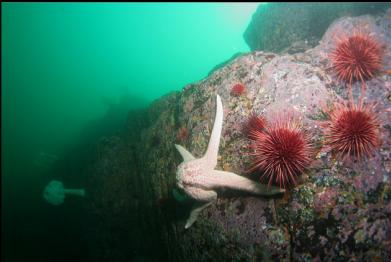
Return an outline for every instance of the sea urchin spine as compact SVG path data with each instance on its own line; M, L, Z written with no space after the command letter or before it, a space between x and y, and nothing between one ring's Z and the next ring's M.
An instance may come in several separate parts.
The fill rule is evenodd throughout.
M335 104L333 110L326 112L331 119L324 124L326 131L325 139L326 144L330 146L334 152L340 155L360 158L364 156L369 156L379 145L379 129L380 123L374 111L374 105L362 105L364 104L355 105L352 101L347 105L340 103Z
M341 38L337 38L337 42L335 50L329 55L332 63L332 68L336 75L338 80L348 84L348 90L351 101L353 97L352 92L352 82L361 81L361 95L360 104L362 103L362 99L365 95L366 86L365 81L370 79L381 70L383 64L384 50L378 40L368 34L356 30L350 37L344 36Z
M282 188L285 188L293 184L297 184L296 179L309 165L311 161L312 148L307 135L302 131L298 122L292 119L292 117L280 117L272 125L268 125L263 132L257 130L253 132L254 136L254 152L250 154L255 158L253 165L250 169L251 172L258 169L263 172L261 179L267 179L270 186L273 182L277 184Z
M262 132L266 126L266 121L262 116L255 114L257 113L252 113L243 126L243 132L248 138L252 140L256 140L257 135L257 131L260 132Z

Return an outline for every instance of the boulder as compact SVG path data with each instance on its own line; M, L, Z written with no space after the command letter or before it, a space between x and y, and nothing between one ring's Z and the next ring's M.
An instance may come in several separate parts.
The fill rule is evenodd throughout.
M340 18L333 23L323 37L320 44L303 52L279 55L271 52L255 51L238 57L222 67L215 70L207 78L187 86L180 92L174 92L157 100L147 110L130 113L126 128L116 135L102 139L98 145L92 161L85 175L89 178L85 190L91 193L86 208L90 211L92 223L86 223L85 232L91 255L88 259L114 261L321 261L391 261L391 249L391 76L388 70L367 82L366 103L377 102L377 115L382 122L380 130L382 145L372 158L353 163L339 160L321 146L325 135L319 125L322 120L321 105L347 99L346 86L337 82L334 75L328 70L330 63L326 57L335 43L335 34L358 26L364 26L391 47L391 9L381 15ZM259 175L245 172L251 164L249 141L243 133L243 125L252 112L260 113L272 121L276 114L294 112L301 120L318 152L310 168L300 176L299 184L281 197L264 198L227 190L220 191L217 201L204 210L191 229L183 229L193 201L178 203L171 192L176 186L176 170L182 159L173 144L181 144L197 157L202 156L208 143L214 119L216 93L221 96L224 109L224 119L217 169L231 171L258 181ZM242 95L232 96L230 90L237 83L243 84L247 90ZM355 98L361 90L358 83L352 87ZM391 59L388 54L385 58L385 68L390 69Z
M335 19L346 16L357 16L365 14L374 14L385 11L391 5L388 3L269 3L259 5L250 22L244 34L244 39L252 51L261 51L282 52L289 48L291 52L303 51L302 49L316 46L323 35L329 26Z

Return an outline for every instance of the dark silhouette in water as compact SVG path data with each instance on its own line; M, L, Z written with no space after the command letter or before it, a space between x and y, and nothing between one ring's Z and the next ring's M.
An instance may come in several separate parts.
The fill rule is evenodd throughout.
M85 212L85 206L90 200L88 194L83 198L68 198L61 206L54 206L46 202L43 196L43 191L47 183L54 179L63 181L65 186L71 188L82 188L86 183L85 175L88 171L87 167L91 162L91 156L100 138L114 135L124 129L128 115L147 105L146 101L126 92L117 102L107 103L108 108L103 117L87 123L77 139L54 158L50 162L44 159L45 169L40 165L34 165L34 161L27 161L32 158L28 152L18 152L19 161L26 163L31 163L31 166L12 164L9 155L6 160L9 164L2 168L2 172L11 175L15 173L25 173L34 178L34 183L29 183L25 181L19 181L19 192L2 192L7 201L3 201L3 207L2 218L2 250L2 261L25 261L29 259L36 261L80 261L82 257L87 257L88 247L87 234L83 231L90 222L91 215ZM7 181L7 184L18 182L16 181ZM24 251L20 252L21 245ZM12 208L8 203L13 203ZM8 186L9 187L16 188L16 186Z
M140 98L134 96L127 92L122 95L117 103L111 99L107 98L102 98L102 102L108 107L106 112L103 117L90 122L86 125L81 134L79 140L85 142L89 141L93 143L94 142L101 137L113 135L116 132L121 130L124 126L127 120L128 114L132 113L136 110L146 107L147 103L146 101Z

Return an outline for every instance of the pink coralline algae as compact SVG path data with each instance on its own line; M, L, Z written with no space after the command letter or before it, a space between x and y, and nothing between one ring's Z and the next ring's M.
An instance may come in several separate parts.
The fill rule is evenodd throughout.
M376 190L376 189L383 180L383 175L375 169L372 173L368 174L361 174L361 175L354 178L353 183L353 184L356 189L361 191L367 193L372 190Z
M337 197L338 195L337 191L333 188L327 188L327 189L316 194L314 200L314 207L317 212L326 216L330 208L334 207L337 201Z

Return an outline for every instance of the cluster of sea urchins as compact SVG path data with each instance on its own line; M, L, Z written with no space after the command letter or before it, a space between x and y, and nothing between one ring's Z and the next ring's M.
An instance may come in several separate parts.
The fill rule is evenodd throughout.
M297 183L297 178L311 162L311 155L312 149L307 134L303 132L298 121L291 116L278 116L275 121L266 125L266 121L261 117L253 114L248 121L246 128L248 131L247 135L253 142L252 146L254 150L251 154L254 158L254 162L249 171L261 170L263 173L260 180L267 180L269 185L273 184L277 184L282 188L286 188Z
M348 103L335 103L331 110L324 110L329 119L323 123L325 134L325 142L338 156L360 158L370 156L379 145L379 130L380 122L377 117L373 105L366 105L362 102L365 96L366 86L365 82L373 77L381 70L383 63L384 50L376 39L362 32L355 32L349 37L345 36L337 41L336 47L331 53L329 57L332 63L332 68L339 81L347 84L349 99ZM266 121L262 117L252 114L245 126L247 137L253 141L253 153L254 161L250 171L259 170L263 172L261 179L267 179L269 184L276 183L285 188L291 185L295 185L297 176L301 174L310 163L312 150L307 136L293 119L286 117L277 121L271 125L266 125ZM361 81L361 95L357 106L354 102L352 93L352 84L357 81Z
M330 146L334 152L343 157L354 157L358 159L364 157L368 157L379 146L379 129L380 123L374 109L374 105L363 104L366 90L366 81L371 79L382 69L385 50L377 39L366 33L360 31L356 31L350 36L345 36L337 40L336 47L329 56L332 64L332 68L338 80L347 85L349 96L349 101L344 103L335 103L332 109L325 112L329 117L329 120L325 122L325 143ZM352 93L352 83L357 81L361 82L361 92L358 104L355 104Z

